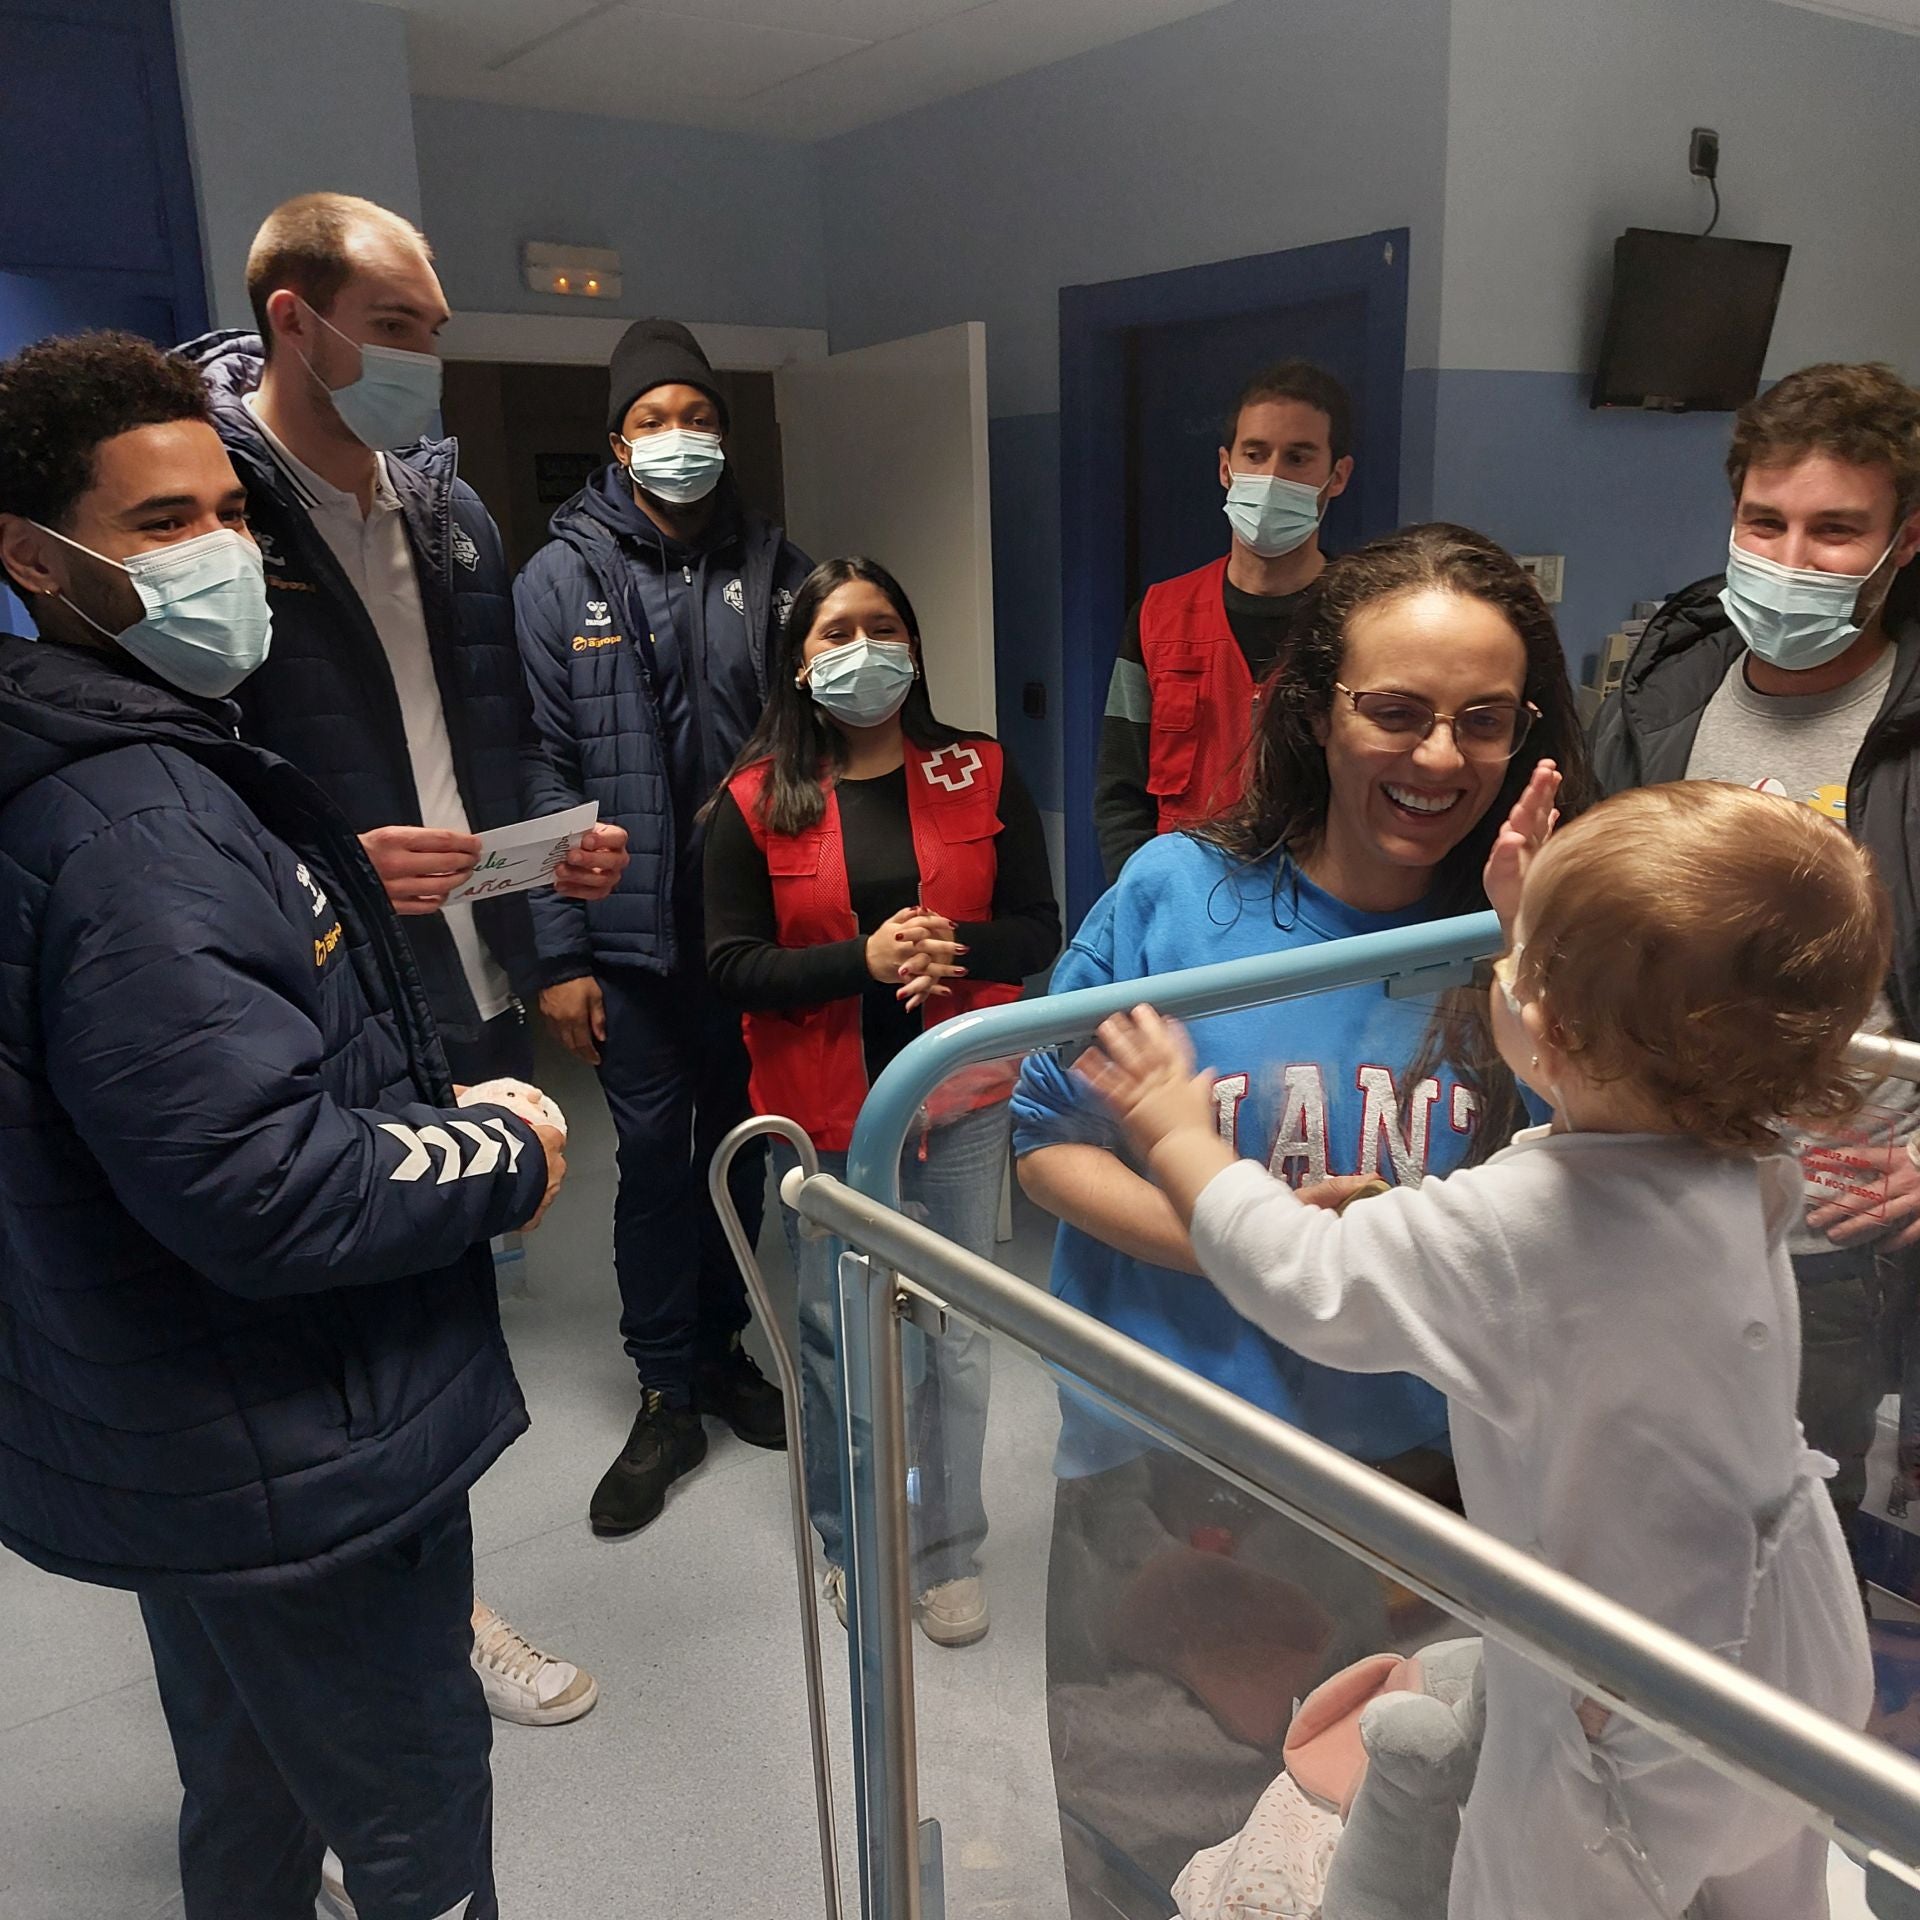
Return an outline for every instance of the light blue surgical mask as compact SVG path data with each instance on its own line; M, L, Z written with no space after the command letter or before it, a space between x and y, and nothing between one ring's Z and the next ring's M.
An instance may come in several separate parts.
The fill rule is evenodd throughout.
M1751 652L1784 671L1808 671L1838 657L1859 637L1879 609L1864 606L1867 587L1891 555L1899 533L1877 561L1864 575L1788 567L1746 550L1730 537L1726 583L1720 598L1732 622Z
M704 498L715 489L725 468L725 456L719 434L672 427L631 440L619 435L628 452L628 469L634 484L672 505L687 505Z
M439 410L442 396L442 362L437 355L356 342L315 311L320 323L360 353L360 376L343 387L328 389L309 361L305 363L310 374L327 394L344 426L370 450L396 449L411 446L425 436Z
M257 546L241 534L227 527L184 541L113 560L43 525L40 530L130 577L144 609L143 617L124 631L113 633L64 594L59 597L89 626L179 690L204 698L225 698L264 662L270 652L272 619L265 592L263 566Z
M817 654L804 673L814 702L831 715L855 727L879 726L899 713L918 675L911 649L903 643L855 639Z
M1320 488L1266 473L1232 473L1223 510L1240 542L1261 558L1280 558L1301 548L1317 532L1324 510Z

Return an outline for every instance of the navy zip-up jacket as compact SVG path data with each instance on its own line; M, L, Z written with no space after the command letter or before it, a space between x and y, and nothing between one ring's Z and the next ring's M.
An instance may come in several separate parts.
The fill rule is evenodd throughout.
M234 738L232 706L188 700L107 654L0 636L0 1541L47 1570L111 1586L222 1589L321 1575L408 1534L467 1489L527 1424L501 1332L487 1237L525 1222L545 1192L546 1158L532 1130L497 1107L458 1109L408 946L348 823L297 769Z
M391 669L370 616L302 505L297 482L278 464L243 401L258 385L264 362L256 334L219 331L180 350L200 366L214 398L216 425L248 493L248 514L262 550L275 627L271 657L237 694L246 738L290 760L317 782L360 832L423 822ZM475 833L559 808L532 718L515 644L507 568L497 529L476 494L456 477L456 443L449 438L386 456L387 471L404 509L460 795ZM451 1037L471 1042L479 1033L478 1011L445 920L432 914L403 921L438 1024ZM535 944L525 895L476 903L476 926L523 1000L537 993Z
M521 651L560 806L597 799L601 818L627 829L631 859L613 895L593 905L542 893L533 902L543 984L553 985L615 965L661 973L704 964L699 906L700 834L694 817L724 778L764 708L772 647L811 562L767 519L741 504L729 474L708 533L695 545L664 538L635 504L625 472L611 464L552 517L553 540L532 558L513 587Z

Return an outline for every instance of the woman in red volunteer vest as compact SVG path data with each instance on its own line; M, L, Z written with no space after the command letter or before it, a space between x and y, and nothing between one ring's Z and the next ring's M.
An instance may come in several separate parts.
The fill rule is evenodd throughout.
M939 723L928 700L916 617L899 583L870 559L829 560L803 583L789 616L764 718L712 806L705 848L706 955L716 991L743 1011L755 1111L791 1116L807 1130L828 1172L843 1173L855 1118L873 1077L926 1026L968 1009L1008 1001L1058 953L1061 926L1036 808L997 743ZM969 1330L929 1343L913 1404L915 1573L922 1630L944 1646L980 1639L990 1620L977 1558L987 1527L979 1486L989 1392L986 1338ZM1014 1062L962 1076L939 1093L901 1163L901 1190L909 1209L957 1242L990 1257L1006 1158ZM826 1594L844 1620L844 1530L830 1289L839 1243L803 1240L782 1209L798 1279L809 1503L827 1563Z

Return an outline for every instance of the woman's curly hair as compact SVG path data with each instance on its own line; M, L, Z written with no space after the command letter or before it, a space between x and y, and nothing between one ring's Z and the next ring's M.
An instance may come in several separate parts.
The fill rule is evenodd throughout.
M1521 1001L1538 1000L1549 1039L1598 1083L1622 1083L1653 1120L1733 1154L1768 1151L1785 1125L1830 1129L1857 1112L1870 1076L1846 1064L1846 1045L1868 1017L1891 963L1891 912L1869 855L1836 824L1797 802L1724 783L1693 781L1644 788L1607 800L1555 835L1527 880L1513 987Z

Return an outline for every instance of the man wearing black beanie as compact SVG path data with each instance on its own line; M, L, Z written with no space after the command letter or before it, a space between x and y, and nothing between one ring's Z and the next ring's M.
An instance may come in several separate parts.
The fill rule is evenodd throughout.
M781 1397L739 1346L749 1304L705 1192L705 1170L720 1137L748 1112L748 1069L737 1020L711 998L704 969L699 813L760 718L773 642L811 562L740 498L726 464L726 392L692 333L675 321L647 318L628 328L611 358L607 427L613 462L552 517L553 540L532 559L514 586L519 637L539 724L560 780L628 832L631 861L616 891L591 905L542 894L534 898L544 1013L571 1051L597 1066L617 1131L620 1178L613 1225L623 1340L640 1376L641 1405L626 1444L592 1495L590 1521L600 1534L627 1535L658 1517L670 1485L705 1457L704 1412L763 1448L785 1445ZM764 1154L747 1151L734 1162L733 1195L751 1235L760 1223Z

